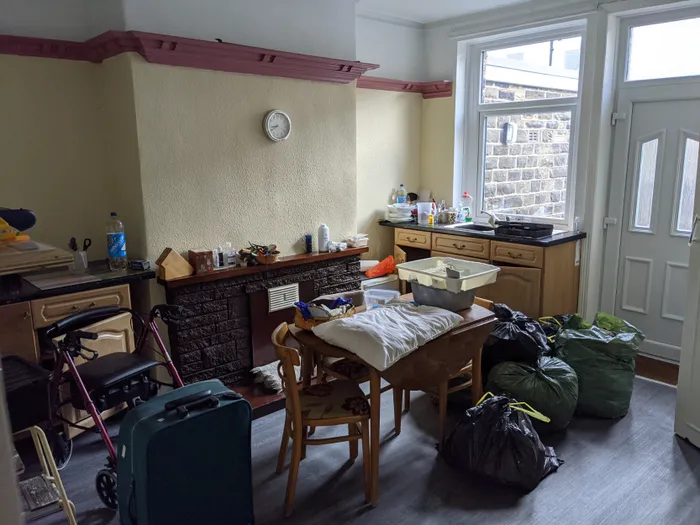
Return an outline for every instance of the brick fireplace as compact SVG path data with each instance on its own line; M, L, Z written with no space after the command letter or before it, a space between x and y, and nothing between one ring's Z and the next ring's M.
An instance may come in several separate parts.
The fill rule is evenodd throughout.
M308 254L282 258L274 264L221 270L211 273L160 282L166 289L167 303L184 306L185 319L169 324L169 334L172 357L185 383L217 378L228 386L247 384L250 380L249 370L254 366L275 361L270 342L271 329L282 321L293 321L294 307L269 313L267 289L298 283L300 300L309 301L316 296L360 289L360 254L368 250L363 248L338 253Z

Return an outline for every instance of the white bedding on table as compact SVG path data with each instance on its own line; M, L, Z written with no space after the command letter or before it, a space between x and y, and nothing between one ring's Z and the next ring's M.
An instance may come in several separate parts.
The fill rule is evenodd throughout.
M350 317L324 323L313 328L313 332L327 343L349 350L377 369L383 371L402 358L426 343L446 333L461 323L464 319L460 315L440 308L428 306L417 306L407 302L398 302L379 308L375 308Z

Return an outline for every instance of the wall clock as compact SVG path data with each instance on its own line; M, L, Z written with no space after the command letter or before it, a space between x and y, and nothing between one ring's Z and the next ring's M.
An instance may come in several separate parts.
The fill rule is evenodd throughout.
M285 140L291 135L291 120L285 112L278 110L271 110L265 117L263 124L264 130L269 139L275 142L280 142Z

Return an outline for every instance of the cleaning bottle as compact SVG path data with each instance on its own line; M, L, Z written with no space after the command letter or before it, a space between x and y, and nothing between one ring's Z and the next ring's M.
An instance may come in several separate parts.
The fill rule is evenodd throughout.
M401 184L397 192L397 203L400 204L406 204L407 202L407 192L403 184Z
M461 198L459 207L461 219L459 219L463 222L472 222L472 205L473 199L466 190L464 191Z
M123 222L118 217L116 212L111 212L109 221L107 222L106 227L108 250L108 259L110 270L123 270L127 268L127 255L124 228Z

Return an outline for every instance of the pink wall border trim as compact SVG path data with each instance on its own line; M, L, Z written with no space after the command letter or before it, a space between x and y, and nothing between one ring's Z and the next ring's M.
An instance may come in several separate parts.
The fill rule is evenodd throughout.
M357 86L358 88L410 93L418 93L423 95L423 98L428 99L448 97L452 96L453 83L449 81L425 82L412 82L375 77L364 76L358 79Z
M380 67L375 64L313 56L233 44L207 41L133 31L109 31L84 43L5 35L0 35L0 54L89 61L97 63L125 52L137 52L150 63L212 70L347 84L358 79L366 72Z

